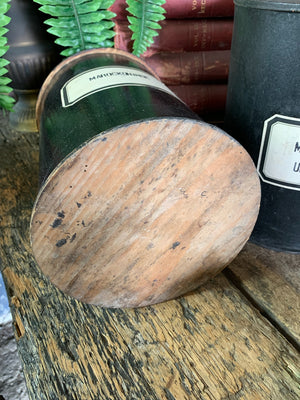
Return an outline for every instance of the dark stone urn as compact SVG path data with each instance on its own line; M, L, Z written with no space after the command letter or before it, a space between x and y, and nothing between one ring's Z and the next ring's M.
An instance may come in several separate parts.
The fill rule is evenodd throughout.
M47 26L42 22L48 17L38 10L39 5L31 0L11 0L10 4L11 6L7 14L11 19L10 23L6 26L9 30L7 34L9 49L4 57L11 62L7 67L8 71L8 75L12 80L11 86L14 90L14 94L17 100L14 109L9 118L11 127L19 131L37 131L35 115L35 106L38 93L41 86L48 74L61 59L59 46L54 44L55 37L47 32Z

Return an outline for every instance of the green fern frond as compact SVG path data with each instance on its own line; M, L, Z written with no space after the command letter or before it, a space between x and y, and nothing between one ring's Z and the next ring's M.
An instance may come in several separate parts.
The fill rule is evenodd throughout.
M154 41L154 37L158 35L157 30L162 29L158 22L159 22L165 18L164 14L165 10L162 6L167 0L127 0L128 5L127 10L133 15L127 17L130 23L129 27L132 32L133 48L133 54L139 56L146 51L146 50Z
M114 35L113 27L114 23L111 19L116 15L107 9L113 4L115 0L33 0L42 5L39 10L53 17L45 21L46 24L51 26L48 30L48 32L58 37L55 41L55 43L67 48L60 53L67 57L80 51L93 48L106 47L113 47L114 43L112 39Z
M10 111L12 110L15 100L7 95L13 90L8 86L12 79L3 76L9 71L5 68L10 62L1 57L3 57L7 51L9 47L7 44L7 39L5 35L8 31L8 29L4 27L10 22L10 17L4 14L10 9L9 0L2 0L0 6L0 108Z

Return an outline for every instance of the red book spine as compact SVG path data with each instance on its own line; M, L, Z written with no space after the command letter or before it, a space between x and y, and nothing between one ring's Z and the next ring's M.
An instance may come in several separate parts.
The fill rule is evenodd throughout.
M143 55L149 56L159 52L172 52L216 50L226 50L230 49L233 29L233 18L229 19L211 19L165 20L160 23L162 29L158 31L159 35L154 38L154 42ZM132 43L131 38L132 32L129 30L128 25L125 21L116 21L115 30L115 47L124 50L132 52Z
M166 0L166 2L163 6L166 11L166 18L173 19L188 18L192 18L225 17L232 17L234 14L234 5L233 0Z
M174 86L170 85L169 88L184 102L195 112L201 116L208 115L208 114L224 112L225 111L227 88L227 84L196 84L192 85L184 85Z
M203 82L226 82L228 78L230 55L230 50L216 50L214 51L184 52L180 53L166 53L164 52L153 55L149 57L143 57L146 62L166 85L174 85L191 84Z
M234 13L234 5L233 0L167 0L163 7L166 11L165 17L168 19L201 18L220 17L233 17ZM126 10L127 4L125 0L116 0L109 9L117 14L117 19L125 19L128 14Z
M128 7L128 3L127 5L126 0L115 0L114 3L107 9L115 13L116 15L115 19L119 20L126 19L129 14L126 9Z

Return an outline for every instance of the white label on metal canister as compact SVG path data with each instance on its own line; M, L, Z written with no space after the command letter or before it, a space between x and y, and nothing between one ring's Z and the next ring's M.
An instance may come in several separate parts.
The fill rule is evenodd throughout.
M300 190L300 119L276 114L264 122L263 132L257 168L259 174L262 180L270 184L294 190Z
M61 90L61 99L63 108L71 106L85 97L97 92L108 89L121 86L146 86L156 88L166 92L176 97L177 97L167 86L150 74L142 70L133 67L112 66L102 67L91 69L75 76L65 83Z

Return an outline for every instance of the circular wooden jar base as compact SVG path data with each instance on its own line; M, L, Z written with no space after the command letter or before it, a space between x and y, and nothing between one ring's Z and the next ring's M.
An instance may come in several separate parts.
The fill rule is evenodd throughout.
M33 251L40 268L56 286L69 295L85 302L108 307L138 307L168 300L194 289L225 267L239 252L250 235L257 217L260 198L260 186L254 165L246 151L235 141L222 131L203 122L189 119L164 118L133 123L113 129L90 140L66 158L51 174L41 189L33 211L31 225L31 236Z

